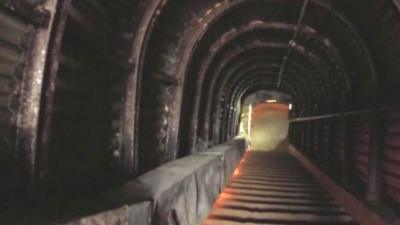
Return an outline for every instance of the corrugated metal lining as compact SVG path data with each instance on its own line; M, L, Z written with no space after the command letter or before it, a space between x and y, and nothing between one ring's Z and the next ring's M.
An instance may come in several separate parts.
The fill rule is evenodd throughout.
M343 151L345 142L344 138L345 132L344 127L342 123L340 123L340 119L333 119L330 121L331 131L330 129L331 141L331 149L329 158L330 162L330 173L333 179L335 179L338 183L342 177L341 170L341 152Z
M18 152L15 150L16 120L19 107L19 99L20 85L22 81L25 63L28 53L27 41L32 30L31 26L20 19L12 15L0 8L0 140L1 152L0 150L1 167L5 166L6 168L2 172L11 170L7 170L18 158Z
M320 148L315 150L318 158L317 164L320 165L321 169L325 171L330 177L337 180L341 177L340 166L340 136L339 138L340 132L340 124L334 119L330 119L317 125L320 126L319 133L320 138L318 139L320 144Z
M385 127L384 150L385 154L384 159L384 175L385 191L386 195L392 203L397 204L397 207L400 206L400 110L393 110L384 114L384 129Z
M302 127L304 131L305 135L304 136L305 143L304 148L305 154L310 154L311 151L312 153L311 144L311 139L312 133L311 133L313 125L311 124L313 123L307 123L309 124L302 125Z
M368 167L369 157L371 145L371 137L370 124L367 116L358 116L350 118L351 121L349 125L351 130L351 135L352 135L350 148L352 152L351 159L352 157L351 164L351 175L354 180L354 183L361 192L365 193L366 189L366 185L368 177Z
M296 143L301 150L335 180L339 182L342 176L341 165L341 154L345 146L345 128L343 123L338 119L334 118L321 122L316 122L292 124L290 129L290 133L293 143Z
M98 0L74 0L63 8L65 16L58 26L65 26L62 33L55 35L63 35L60 43L55 42L53 48L59 43L61 49L52 56L53 63L58 63L58 69L52 73L49 87L54 83L54 99L47 98L45 105L53 105L47 114L52 116L46 131L49 137L48 143L44 142L44 148L48 148L48 166L44 171L48 171L47 180L54 192L66 189L81 194L92 190L92 186L101 187L109 185L119 176L112 176L114 170L119 170L119 165L122 158L120 135L125 83L130 67L128 60L130 47L125 43L129 42L130 35L122 33L129 29L127 25L129 8L126 1L111 2ZM82 190L83 185L91 190ZM43 116L45 121L51 117ZM121 9L125 14L118 14Z
M323 170L327 171L328 173L332 173L331 166L331 162L332 158L331 155L332 147L330 133L330 122L329 120L324 122L320 125L321 127L320 136L321 134L320 143L321 141L320 156L320 164Z
M319 154L320 154L320 139L319 141L320 135L320 125L317 123L313 123L313 125L311 129L312 133L311 140L311 147L310 156L313 161L316 162Z
M345 115L317 120L312 120L305 123L301 122L291 123L291 139L296 146L308 157L312 159L312 154L319 151L309 147L304 139L317 141L309 135L319 133L318 137L320 145L319 153L322 154L320 160L313 161L337 182L342 184L343 187L360 198L366 198L372 196L373 188L380 189L383 187L380 199L385 203L382 207L389 211L400 213L400 138L400 110L395 108L386 108L378 111L379 115L374 111ZM370 160L370 156L378 153L379 160L379 161ZM372 129L375 127L381 132L374 134ZM371 184L372 179L378 179L377 184ZM329 157L322 156L328 150ZM332 135L329 142L327 136L329 133ZM378 152L372 152L375 147ZM311 129L315 131L313 132L307 132ZM371 187L371 185L377 185L377 187ZM321 128L316 129L317 125ZM321 131L316 133L315 130Z
M343 118L330 118L319 121L311 121L307 123L291 123L291 129L296 129L296 132L291 132L292 141L298 135L300 142L295 143L303 152L308 157L312 160L333 179L340 183L343 181L343 178L349 176L357 190L364 193L368 174L368 160L370 148L370 130L368 117L361 116L356 117L351 116ZM342 171L345 166L350 171ZM348 167L345 165L349 159Z

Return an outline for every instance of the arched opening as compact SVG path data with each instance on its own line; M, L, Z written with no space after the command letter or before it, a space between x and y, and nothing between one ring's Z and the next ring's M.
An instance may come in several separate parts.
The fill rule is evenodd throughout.
M289 117L293 106L291 97L278 91L273 91L259 90L250 94L243 98L241 110L239 134L248 138L250 143L251 150L256 151L268 151L275 150L278 146L288 142L287 141L289 128Z

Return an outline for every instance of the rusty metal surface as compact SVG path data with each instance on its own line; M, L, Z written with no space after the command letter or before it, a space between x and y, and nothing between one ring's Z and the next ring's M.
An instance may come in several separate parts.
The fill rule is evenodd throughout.
M58 1L43 1L7 0L0 3L0 108L0 138L2 142L2 150L0 154L3 179L1 189L15 190L22 197L24 191L35 192L37 183L41 187L47 185L49 170L59 175L61 165L52 157L59 151L50 151L48 145L68 140L71 133L78 134L69 142L80 142L82 148L94 147L96 137L109 142L103 145L108 151L108 158L97 157L94 161L121 172L121 177L130 176L135 173L133 148L127 149L121 147L122 106L124 91L124 78L131 66L128 61L130 49L126 43L132 36L128 16L118 20L124 10L127 15L133 4L121 1L111 6L108 1L73 1L74 5L66 4L71 1L64 1L57 6ZM102 108L95 108L87 92L83 91L85 82L90 82L90 76L101 83L92 85L92 90L102 92L90 95L98 103L105 102ZM60 154L58 158L67 159L68 155L75 154L74 163L69 162L62 171L68 170L71 164L77 165L79 161L79 153L71 151L76 145L64 155ZM93 118L99 118L102 110L107 108L109 114L107 118L94 124L90 124L88 117L97 113ZM72 121L65 120L68 125L54 129L54 119L70 117ZM90 134L90 130L106 133L107 137L99 135L87 135L87 140L83 141L82 131ZM78 109L84 111L85 99L90 112L79 114ZM103 170L97 174L101 177L109 172ZM60 91L62 97L61 104L52 104L60 99ZM85 117L86 121L81 123L76 119ZM97 65L88 66L90 59ZM57 77L69 77L63 80L57 80ZM64 133L60 135L56 130L62 129ZM95 173L93 168L89 168L91 174ZM111 76L96 76L100 73ZM106 91L99 91L105 86ZM82 166L83 170L94 165L86 167ZM65 54L65 49L71 50ZM58 164L55 170L53 164ZM19 188L13 187L18 183ZM91 156L98 156L97 152ZM59 71L62 75L58 76Z
M16 162L21 162L21 152L18 151L15 146L17 131L16 131L21 85L23 79L23 75L26 65L24 62L29 56L28 40L33 30L28 24L16 17L7 13L0 9L0 97L0 143L1 147L0 156L0 174L3 178L0 184L0 190L3 194L7 190L15 189L16 183L25 180L22 176L23 169L18 166Z
M356 224L351 216L348 215L342 207L338 206L333 200L319 185L288 152L283 149L267 152L247 151L239 166L236 170L228 185L218 199L208 218L203 224L207 225L261 224Z
M15 14L22 19L38 26L46 27L50 24L51 20L52 13L43 7L44 0L4 0L0 2L0 7L10 12ZM54 3L55 1L51 2Z
M353 182L362 193L365 193L367 180L369 175L368 172L369 157L371 149L371 134L370 121L368 117L364 116L357 116L359 117L350 118L351 121L349 126L351 130L349 135L352 135L350 139L351 159L351 173Z
M291 155L297 159L301 164L321 185L331 196L336 202L344 207L348 213L350 213L358 223L366 225L379 225L398 224L395 218L386 214L382 214L382 211L379 212L374 208L367 204L362 200L354 196L354 194L350 193L325 174L316 164L312 162L294 147L290 145L288 149Z
M1 144L3 149L11 150L13 144L12 134L12 130L15 125L18 103L19 91L21 84L23 71L25 66L24 61L28 56L27 38L32 30L32 28L26 23L13 16L7 14L3 11L0 11L0 55L1 59L0 70L0 83L1 99L0 103L1 109L1 119L0 123L1 131Z
M129 25L132 17L129 13L133 6L133 2L118 1L110 5L109 1L95 0L68 0L59 2L55 25L52 28L52 36L47 64L45 84L42 103L41 128L39 164L41 186L44 192L50 191L56 193L68 186L69 192L81 195L83 186L89 192L102 189L120 180L132 176L135 172L135 153L130 140L134 137L125 138L125 122L124 113L124 98L127 88L125 84L129 71L133 68L129 61L131 50L129 46L132 38L132 31Z
M47 26L52 23L51 17L55 12L55 1L50 1L43 4L35 4L35 8L31 8L26 1L3 1L0 5L0 57L1 115L0 129L2 144L2 150L0 154L3 177L0 185L0 189L9 189L5 204L9 206L15 203L15 199L11 202L6 201L10 198L15 194L17 198L33 194L36 171L36 143L39 114L39 108L46 57L50 31ZM38 20L45 17L42 23ZM30 14L31 10L36 12Z
M308 121L298 121L292 123L291 139L302 152L307 157L334 180L344 188L365 204L377 211L381 217L391 221L398 222L398 207L399 203L398 194L399 177L396 171L399 170L397 156L398 140L397 136L398 132L398 109L391 107L384 107L379 109L364 111L359 111L359 114L344 114L333 117L329 117ZM325 141L324 135L314 136L317 134L307 132L308 128L317 129L316 127L325 127L329 120L331 124L329 133L332 137L331 141ZM330 156L323 160L315 160L312 151L322 155L326 151L330 152ZM320 148L316 149L307 144L307 140L315 139L321 143ZM336 158L336 164L327 168L323 165L330 161L335 162L334 158ZM333 146L326 143L332 143L333 140ZM336 175L331 172L335 171Z
M384 176L385 192L386 197L393 203L395 204L396 208L400 205L400 137L400 113L397 109L389 112L385 115L384 122L385 133L384 144L384 165L383 172Z

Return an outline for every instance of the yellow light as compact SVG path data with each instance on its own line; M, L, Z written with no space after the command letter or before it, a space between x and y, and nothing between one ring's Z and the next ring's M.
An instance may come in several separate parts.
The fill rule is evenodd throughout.
M230 195L226 193L222 192L219 197L219 201L223 201L222 200L230 198Z
M277 103L277 100L268 100L265 102L270 103Z
M234 176L238 176L240 173L239 169L236 169L234 172Z

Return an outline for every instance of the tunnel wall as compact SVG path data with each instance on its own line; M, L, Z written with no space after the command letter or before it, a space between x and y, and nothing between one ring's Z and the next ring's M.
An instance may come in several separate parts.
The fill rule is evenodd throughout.
M398 144L398 124L397 122L399 113L398 109L384 109L348 114L337 115L325 118L312 119L303 121L292 121L290 125L290 139L297 148L331 178L352 194L393 221L397 221L399 212L400 200L399 196L400 192L399 186L400 178L398 173L400 166Z
M0 3L0 76L0 128L1 139L0 166L0 190L6 198L0 205L5 209L17 202L21 204L82 197L90 194L98 195L113 187L176 159L193 154L234 138L242 97L255 91L276 89L283 60L291 52L279 90L293 96L294 109L292 114L297 117L310 117L364 110L373 112L293 123L291 132L294 143L338 181L347 180L349 189L361 198L380 199L389 210L398 207L398 195L397 112L399 97L399 43L400 25L399 2L394 0L311 0L302 22L298 18L303 1L285 0L235 0L229 1L207 0L147 0L139 1L117 0L5 0Z
M133 176L136 172L133 146L132 119L125 112L132 113L131 107L123 101L129 95L127 77L133 68L129 61L132 47L132 19L135 7L133 1L78 1L9 0L0 2L1 25L0 30L1 63L2 111L1 139L3 142L0 153L2 178L0 188L3 193L8 193L0 208L12 208L28 199L32 200L47 201L48 196L63 196L67 191L69 197L88 195L101 192L113 185Z
M0 130L1 136L0 165L0 175L3 179L0 183L0 190L4 199L0 206L0 210L13 205L20 196L24 198L31 193L36 192L33 188L35 182L37 163L36 165L37 154L36 147L38 135L37 131L39 116L40 101L45 67L46 67L47 52L51 34L51 30L48 29L54 21L54 13L56 6L56 2L48 2L42 6L43 1L1 1L0 6L0 72L1 78L0 82L1 90L1 123Z

